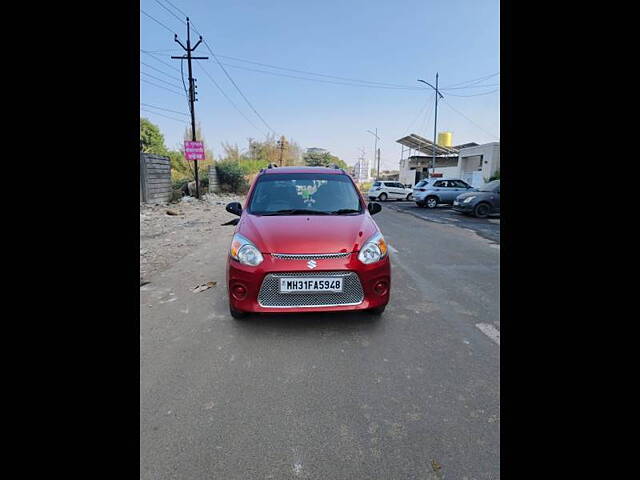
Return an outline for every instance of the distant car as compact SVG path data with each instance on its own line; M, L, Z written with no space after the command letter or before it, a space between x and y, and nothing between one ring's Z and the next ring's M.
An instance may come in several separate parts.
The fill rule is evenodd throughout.
M472 191L476 191L476 189L461 179L450 179L430 178L421 181L414 186L413 193L413 197L417 205L421 207L435 208L439 204L452 204L460 194Z
M368 192L368 196L369 200L377 200L381 201L392 200L405 200L410 201L412 200L413 190L399 182L391 181L375 181Z
M494 180L474 192L464 193L458 196L453 205L453 209L460 212L473 215L480 218L484 218L491 214L500 214L500 180Z

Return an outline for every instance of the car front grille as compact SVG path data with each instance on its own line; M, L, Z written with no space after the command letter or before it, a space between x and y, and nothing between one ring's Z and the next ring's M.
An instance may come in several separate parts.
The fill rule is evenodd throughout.
M259 306L270 308L294 308L354 305L362 303L364 295L361 283L358 276L355 272L342 271L326 272L306 272L286 272L274 274L267 274L264 279L258 297ZM279 293L279 279L284 278L295 278L297 277L343 277L343 292L339 293L326 292L310 293Z
M278 259L297 260L325 259L338 258L343 258L349 256L351 252L341 252L339 253L317 254L287 254L275 253L271 254L271 256Z

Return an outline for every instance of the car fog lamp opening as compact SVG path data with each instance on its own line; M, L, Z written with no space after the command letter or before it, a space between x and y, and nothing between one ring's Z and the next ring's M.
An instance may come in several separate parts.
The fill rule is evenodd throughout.
M242 285L236 284L232 289L232 293L235 299L241 300L245 298L247 293L247 292L246 288Z
M387 293L388 289L388 283L384 281L378 281L374 286L374 290L376 294L381 295L381 296Z
M387 245L383 237L380 233L376 233L366 242L358 254L358 258L362 263L369 264L382 260L387 255L388 251Z
M231 257L243 264L251 266L256 266L263 262L263 257L261 253L253 243L245 237L239 234L235 234L232 240L230 252Z

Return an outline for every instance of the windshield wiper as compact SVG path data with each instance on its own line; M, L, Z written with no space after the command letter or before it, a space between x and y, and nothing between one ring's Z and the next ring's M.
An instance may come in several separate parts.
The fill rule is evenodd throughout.
M302 215L306 214L317 215L329 215L329 213L327 212L308 209L285 209L272 212L267 212L260 214L264 216L289 215Z
M340 209L329 213L334 215L338 215L356 213L361 213L361 211L360 210L352 209Z

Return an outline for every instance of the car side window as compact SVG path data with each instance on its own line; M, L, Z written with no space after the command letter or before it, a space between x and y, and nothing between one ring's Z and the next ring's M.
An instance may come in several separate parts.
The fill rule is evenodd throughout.
M444 181L437 181L432 185L435 187L444 187L446 186L446 182Z

